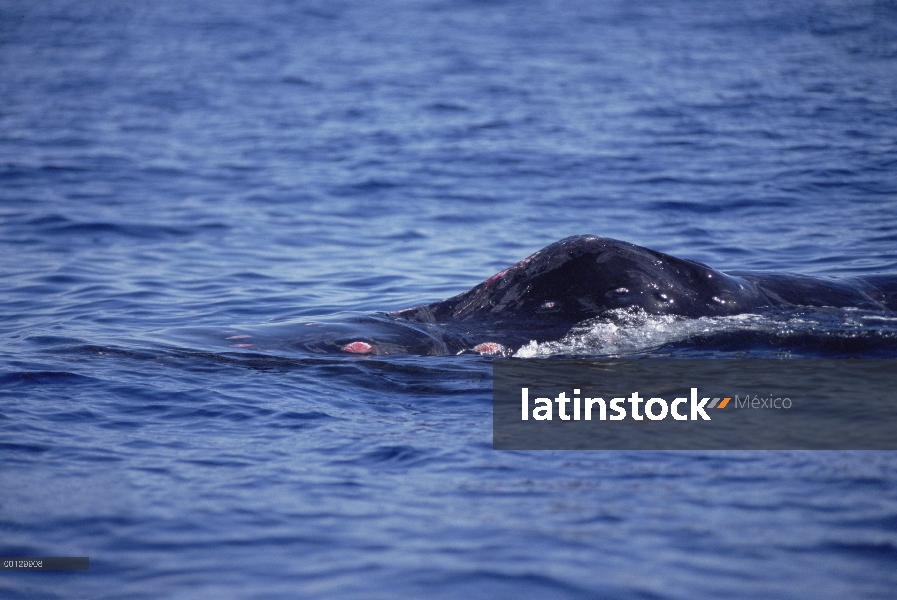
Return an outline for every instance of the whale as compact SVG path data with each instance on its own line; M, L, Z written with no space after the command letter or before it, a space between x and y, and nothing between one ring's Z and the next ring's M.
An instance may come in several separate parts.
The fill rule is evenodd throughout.
M820 278L801 275L742 272L725 273L697 261L680 258L623 241L590 235L577 235L557 241L464 292L441 301L406 308L392 313L359 317L348 324L322 324L315 335L305 336L305 345L317 352L334 351L364 355L391 354L458 354L467 352L490 355L509 355L526 343L558 340L578 324L623 310L638 310L650 315L675 315L686 318L717 317L799 306L853 308L890 313L897 311L897 276L881 275L846 279Z

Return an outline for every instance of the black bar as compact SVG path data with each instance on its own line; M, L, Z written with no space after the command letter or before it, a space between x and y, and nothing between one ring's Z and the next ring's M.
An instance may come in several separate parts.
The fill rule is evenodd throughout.
M0 569L5 570L27 570L31 571L44 570L89 570L89 557L0 557Z
M756 359L531 360L509 359L494 361L493 448L497 450L632 449L667 450L831 450L897 449L897 360L805 359L784 360ZM606 419L601 419L601 405L606 405ZM622 411L616 415L612 400Z

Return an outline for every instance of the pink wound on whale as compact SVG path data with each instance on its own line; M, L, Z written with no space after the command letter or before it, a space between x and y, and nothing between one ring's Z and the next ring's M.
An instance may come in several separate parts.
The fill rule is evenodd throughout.
M373 351L373 346L365 342L360 341L356 341L346 345L341 348L344 351L354 353L358 353L362 354L369 353Z
M486 286L489 286L495 282L503 277L510 269L510 268L503 270L489 278L484 282Z
M484 355L495 355L502 354L505 349L501 344L493 342L486 342L476 345L472 350Z

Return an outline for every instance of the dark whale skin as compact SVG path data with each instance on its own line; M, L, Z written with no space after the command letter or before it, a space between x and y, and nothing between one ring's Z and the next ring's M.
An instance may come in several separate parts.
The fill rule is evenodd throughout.
M519 346L531 340L546 341L559 339L576 324L619 308L638 308L649 314L667 314L693 318L733 315L774 307L810 306L849 307L882 311L897 311L897 277L879 276L846 280L821 279L804 276L749 273L726 274L701 263L676 257L618 240L587 235L566 238L552 244L467 291L442 301L397 311L394 315L402 321L438 328L445 333L442 339L453 339L450 348L471 348L488 340L508 346Z

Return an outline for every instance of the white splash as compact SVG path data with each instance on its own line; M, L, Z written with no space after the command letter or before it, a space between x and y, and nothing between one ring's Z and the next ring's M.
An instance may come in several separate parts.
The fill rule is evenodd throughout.
M854 309L802 309L773 314L745 314L717 317L703 317L695 319L672 315L650 315L640 309L619 309L610 311L600 318L580 323L558 341L539 343L533 340L520 348L513 356L521 358L529 358L559 355L624 356L645 352L670 344L706 336L710 337L732 332L759 332L779 339L809 332L819 335L853 337L859 331L869 331L870 321L880 321L873 328L879 335L883 334L881 323L882 315Z

